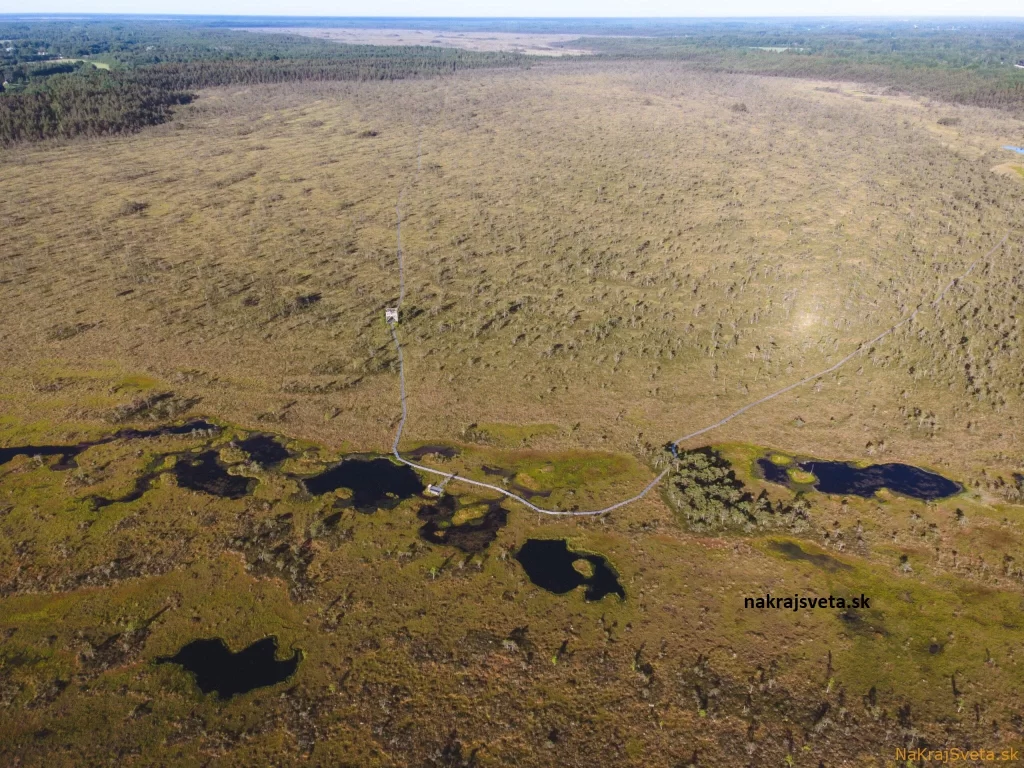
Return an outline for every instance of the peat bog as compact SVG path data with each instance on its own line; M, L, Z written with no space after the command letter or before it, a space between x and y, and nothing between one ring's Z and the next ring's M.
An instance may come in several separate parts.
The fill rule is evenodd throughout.
M485 550L497 536L499 530L507 524L508 511L502 507L499 501L489 502L483 515L468 520L459 524L451 524L458 507L457 499L450 495L446 495L434 504L422 506L417 513L417 517L426 522L419 528L419 536L425 541L435 544L453 546L467 553L476 553Z
M264 467L274 467L290 457L290 453L273 435L255 434L236 443L237 447L246 452L252 461Z
M220 463L217 450L208 450L194 457L187 454L180 456L172 471L176 477L179 486L224 498L237 499L249 494L254 481L250 478L229 474Z
M178 664L193 675L197 685L204 694L215 692L220 699L225 700L239 694L247 693L257 688L269 686L282 682L294 674L301 659L301 651L295 650L291 657L281 660L276 659L278 645L276 636L270 636L257 641L237 652L232 652L221 638L195 640L182 647L174 656L156 658L156 664Z
M132 489L124 496L113 498L94 496L90 500L94 508L99 509L115 503L130 503L137 500L150 490L157 479L167 470L158 469L168 456L175 456L179 458L171 471L176 477L179 486L218 497L234 499L240 498L251 492L254 481L250 478L231 475L220 465L217 450L208 450L198 455L187 452L181 453L162 454L155 457L144 472L136 478Z
M625 599L625 592L618 579L618 575L603 556L570 551L564 539L529 539L515 555L531 581L546 590L556 594L565 594L582 585L586 587L584 596L587 601L597 601L610 594L617 594L620 599ZM587 561L592 572L589 577L574 566L579 561Z
M188 435L196 431L210 431L219 430L218 426L202 420L193 420L180 425L169 425L147 430L125 429L102 438L73 445L29 445L0 448L0 465L7 463L17 455L44 456L60 455L62 459L52 467L58 470L73 469L76 465L74 458L89 448L110 443L119 440L127 440L166 436Z

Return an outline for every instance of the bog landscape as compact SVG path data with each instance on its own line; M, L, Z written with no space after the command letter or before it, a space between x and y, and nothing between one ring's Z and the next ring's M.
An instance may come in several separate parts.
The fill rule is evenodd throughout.
M898 749L1020 749L1024 735L1024 228L1024 23L995 22L961 26L877 22L815 27L786 22L466 21L37 19L0 17L0 682L0 764L23 766L143 765L520 766L905 766Z

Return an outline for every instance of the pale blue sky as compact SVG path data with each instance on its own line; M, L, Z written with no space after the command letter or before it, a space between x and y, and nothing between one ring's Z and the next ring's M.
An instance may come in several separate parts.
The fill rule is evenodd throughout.
M868 16L982 16L1024 17L1024 0L768 0L596 0L404 0L374 0L370 3L350 0L40 0L31 4L31 13L134 13L345 16L552 17L685 17Z

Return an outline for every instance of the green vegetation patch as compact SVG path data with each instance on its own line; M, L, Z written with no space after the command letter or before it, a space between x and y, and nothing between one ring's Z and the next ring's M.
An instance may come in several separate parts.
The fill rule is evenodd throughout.
M471 424L464 432L464 438L471 442L490 444L506 448L527 447L533 441L539 438L558 435L561 431L560 426L553 424L518 424L496 423Z
M553 452L497 452L489 454L501 468L506 468L517 478L525 475L529 489L538 491L579 490L631 480L644 474L644 467L632 457L620 454L577 451Z
M457 510L452 517L448 525L461 525L481 518L488 512L488 505L484 504L478 504L463 507Z
M791 501L772 501L764 489L755 497L733 470L731 463L716 449L708 447L659 457L659 464L668 466L670 473L665 482L663 494L667 503L680 514L684 523L694 530L707 532L736 528L751 530L758 528L787 528L793 531L803 531L807 525L807 503L802 499Z
M816 476L811 472L797 468L791 468L787 470L788 477L795 483L808 485L813 484L817 481Z

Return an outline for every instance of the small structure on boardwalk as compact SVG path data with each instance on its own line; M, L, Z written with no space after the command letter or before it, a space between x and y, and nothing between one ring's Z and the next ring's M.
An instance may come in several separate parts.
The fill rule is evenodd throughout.
M387 323L398 323L399 319L399 309L396 307L389 307L385 309L385 319Z

